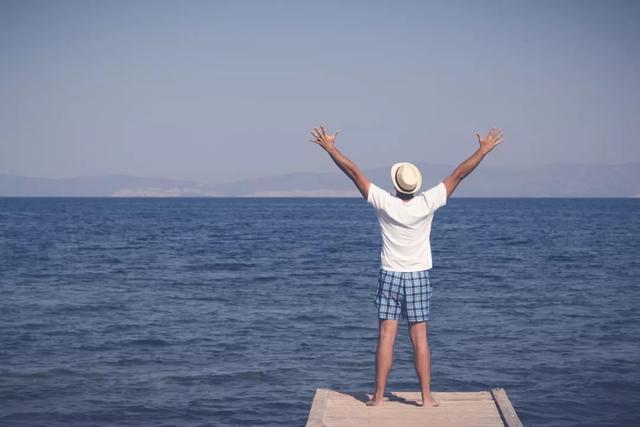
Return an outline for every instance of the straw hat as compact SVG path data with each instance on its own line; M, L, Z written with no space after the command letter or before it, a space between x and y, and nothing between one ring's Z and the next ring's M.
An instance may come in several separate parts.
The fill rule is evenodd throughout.
M422 177L420 171L416 166L408 162L395 163L391 168L391 178L395 189L402 193L409 194L414 194L419 190L422 184Z

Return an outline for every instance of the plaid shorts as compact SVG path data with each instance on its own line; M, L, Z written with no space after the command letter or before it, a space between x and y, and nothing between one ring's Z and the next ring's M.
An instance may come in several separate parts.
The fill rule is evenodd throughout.
M429 311L432 289L429 280L429 275L428 270L412 272L398 272L380 269L378 280L378 288L375 303L378 310L378 315L379 319L398 319L399 314L410 322L421 322L429 320Z

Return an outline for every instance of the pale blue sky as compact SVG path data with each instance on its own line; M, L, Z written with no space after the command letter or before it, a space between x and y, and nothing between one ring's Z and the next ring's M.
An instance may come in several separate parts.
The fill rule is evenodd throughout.
M559 162L610 163L640 161L640 2L539 1L443 2L218 1L196 2L126 1L0 1L0 173L53 177L120 173L221 182L240 178L300 171L332 171L335 167L326 155L307 141L310 127L322 123L341 132L337 144L363 168L383 166L403 160L456 164L475 149L474 132L495 125L502 127L507 141L489 159L494 166L545 164Z

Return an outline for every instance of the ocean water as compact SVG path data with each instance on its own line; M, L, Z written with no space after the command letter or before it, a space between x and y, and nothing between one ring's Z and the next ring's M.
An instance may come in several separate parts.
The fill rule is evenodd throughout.
M380 243L375 215L363 199L142 199L0 198L0 426L109 425L151 426L242 425L302 426L305 422L316 387L350 391L372 392L377 325L374 303ZM640 425L640 199L455 199L435 215L432 232L434 267L430 273L433 295L429 328L434 391L478 391L503 386L526 426ZM405 323L399 333L389 390L418 390Z

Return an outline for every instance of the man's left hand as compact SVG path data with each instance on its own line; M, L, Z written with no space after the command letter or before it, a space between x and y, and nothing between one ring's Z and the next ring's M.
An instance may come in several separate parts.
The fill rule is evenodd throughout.
M335 146L335 141L338 131L333 134L328 134L324 126L320 126L320 128L314 128L311 133L314 139L310 141L319 145L323 148L328 151Z

